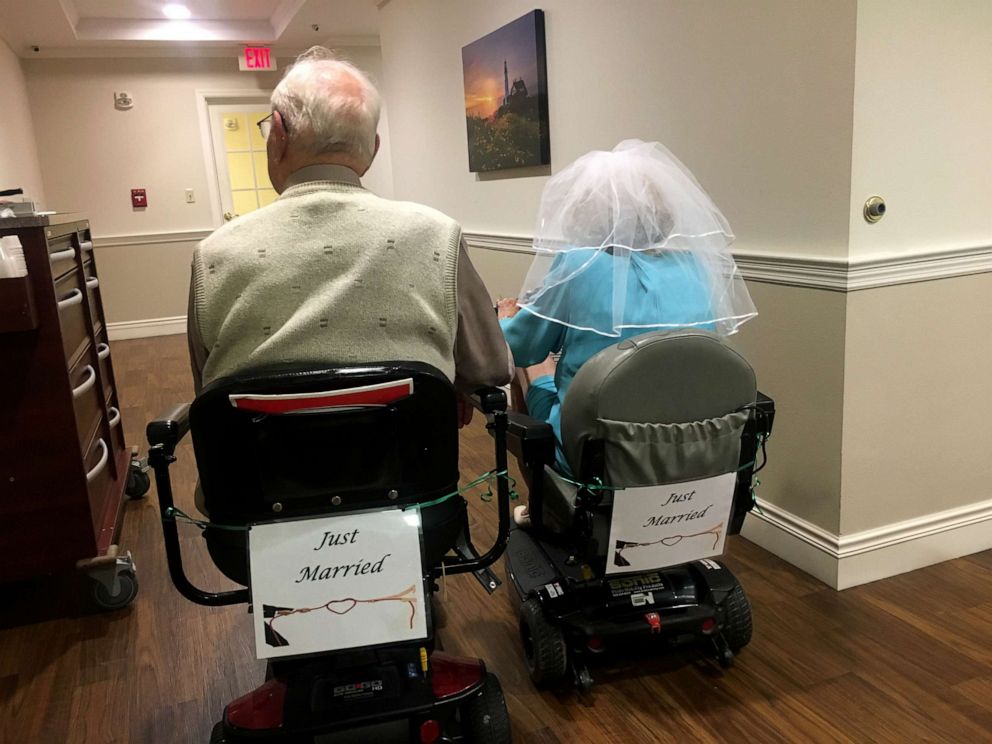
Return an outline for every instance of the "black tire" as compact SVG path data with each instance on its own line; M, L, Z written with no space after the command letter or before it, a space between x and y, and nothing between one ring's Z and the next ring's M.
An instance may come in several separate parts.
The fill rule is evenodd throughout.
M138 592L138 581L134 572L130 570L122 570L118 576L119 590L117 594L111 594L102 583L96 580L92 580L92 601L100 610L113 611L124 608L134 600Z
M128 497L132 499L139 499L146 495L150 487L150 478L148 474L135 467L131 467L128 472L127 481L125 488L125 492Z
M508 744L512 741L510 721L500 683L497 677L491 673L486 674L480 693L463 704L461 713L463 733L468 744Z
M545 614L539 600L532 598L520 604L519 626L527 667L534 685L542 687L554 687L564 682L568 669L568 654L567 645L561 629L551 623Z
M729 647L735 654L741 649L748 645L752 637L752 619L751 606L742 586L738 583L727 596L724 603L724 625L722 629L723 636Z
M210 737L209 744L226 744L226 741L222 722L218 722L213 728Z

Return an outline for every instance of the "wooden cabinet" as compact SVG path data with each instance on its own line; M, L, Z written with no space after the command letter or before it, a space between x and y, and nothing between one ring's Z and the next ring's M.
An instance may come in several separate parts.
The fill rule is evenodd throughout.
M0 582L72 570L80 560L116 561L118 534L131 457L123 435L111 353L99 292L99 280L88 221L74 214L0 219L0 236L17 235L23 247L29 275L23 279L0 279ZM117 586L113 570L107 587Z

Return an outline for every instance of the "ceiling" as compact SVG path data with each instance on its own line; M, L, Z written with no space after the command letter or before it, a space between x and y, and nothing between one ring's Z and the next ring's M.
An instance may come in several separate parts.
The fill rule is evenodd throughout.
M190 56L226 55L232 47L248 43L270 46L283 53L295 52L316 44L336 46L378 46L378 14L375 0L0 0L0 35L15 53L22 57L159 56L173 55L179 46ZM169 20L162 10L169 2L184 5L190 12L189 20Z

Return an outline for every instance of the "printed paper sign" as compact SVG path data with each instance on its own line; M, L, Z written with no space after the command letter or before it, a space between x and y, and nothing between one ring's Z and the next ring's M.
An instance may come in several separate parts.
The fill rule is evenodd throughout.
M736 473L728 473L716 477L670 485L630 488L615 492L606 574L613 574L658 569L722 554L732 509Z
M251 584L257 656L261 659L422 639L427 636L419 515L416 510L392 510L256 525L249 532Z

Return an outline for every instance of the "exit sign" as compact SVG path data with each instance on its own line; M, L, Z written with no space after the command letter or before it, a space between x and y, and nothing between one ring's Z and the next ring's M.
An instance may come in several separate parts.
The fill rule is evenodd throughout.
M263 47L245 47L243 52L239 57L239 69L242 71L268 71L277 70L276 61L271 49Z

